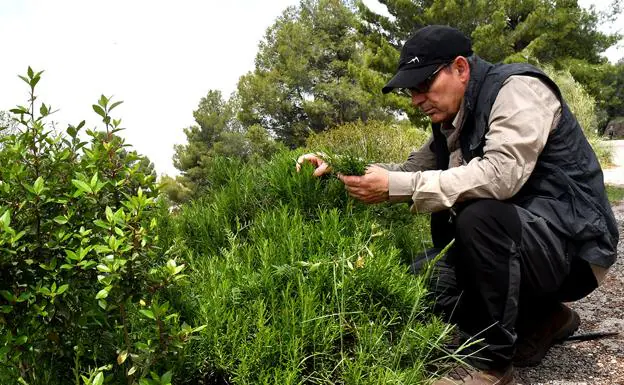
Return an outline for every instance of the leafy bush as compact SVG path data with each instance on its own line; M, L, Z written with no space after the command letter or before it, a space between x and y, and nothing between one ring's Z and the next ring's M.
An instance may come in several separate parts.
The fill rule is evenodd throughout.
M407 264L413 255L429 245L427 218L411 215L406 206L368 206L349 199L341 182L333 177L313 178L311 166L305 165L300 173L295 172L294 161L300 153L282 152L264 165L245 165L232 169L230 159L214 160L231 171L218 188L182 208L175 220L181 240L189 246L189 286L177 292L181 302L195 304L183 314L206 326L189 351L194 356L186 361L185 383L286 384L304 383L343 384L423 383L442 365L440 345L450 329L430 314L425 277L408 274Z
M35 88L42 75L29 68L26 76L19 76L28 84L30 91L29 104L12 109L17 126L13 132L0 138L0 158L4 166L0 170L0 339L0 383L57 384L100 384L104 381L115 383L165 384L171 382L171 371L160 376L149 372L156 371L162 373L174 365L185 341L195 330L183 323L163 293L182 279L185 266L177 256L176 248L165 251L157 247L157 189L149 162L132 151L115 134L120 131L120 120L111 118L110 113L119 103L102 96L93 108L106 126L106 132L86 130L87 141L80 140L85 121L59 134L46 126L46 120L53 111L51 106L42 103L36 108Z

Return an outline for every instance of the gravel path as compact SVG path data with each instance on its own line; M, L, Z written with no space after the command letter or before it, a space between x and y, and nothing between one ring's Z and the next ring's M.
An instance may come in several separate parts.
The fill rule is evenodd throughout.
M614 207L614 211L619 223L620 235L620 242L618 246L618 258L601 287L585 298L569 305L579 313L582 322L579 332L604 331L620 331L620 336L585 342L569 342L553 347L540 366L534 368L518 369L516 378L518 384L527 385L531 384L572 385L607 385L624 384L624 244L623 240L624 226L624 200Z
M591 341L579 342L569 342L553 347L542 363L536 368L517 369L516 376L517 384L526 385L624 385L624 201L620 201L612 207L619 224L620 240L618 247L618 258L610 270L602 286L587 297L569 305L578 312L581 318L579 333L598 331L620 331L618 336ZM605 171L605 182L624 186L624 141L612 141L617 148L614 160L617 166Z

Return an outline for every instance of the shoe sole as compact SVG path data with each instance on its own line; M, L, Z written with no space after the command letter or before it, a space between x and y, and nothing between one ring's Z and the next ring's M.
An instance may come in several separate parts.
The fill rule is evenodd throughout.
M515 367L533 367L539 365L552 346L563 343L566 339L574 334L580 326L580 317L576 311L572 310L572 316L570 321L559 329L553 336L551 343L547 345L544 345L544 348L536 352L533 356L521 361L515 362L513 363Z

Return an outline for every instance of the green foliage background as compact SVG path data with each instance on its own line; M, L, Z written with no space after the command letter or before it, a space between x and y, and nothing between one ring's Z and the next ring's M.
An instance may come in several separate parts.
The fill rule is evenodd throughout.
M176 180L168 179L165 188L172 201L182 202L199 195L210 181L206 173L214 155L238 157L246 161L262 162L280 149L280 144L290 148L303 147L309 138L351 123L358 130L370 123L376 127L393 127L408 120L417 128L427 128L427 119L411 105L410 100L395 93L381 94L380 90L396 71L401 45L416 29L429 24L445 24L458 28L472 38L475 53L492 62L528 62L561 74L562 86L571 83L584 89L583 93L574 91L570 95L581 95L592 110L582 116L587 132L601 134L610 119L624 114L622 93L624 81L623 63L610 64L600 54L621 39L621 35L600 33L597 26L613 21L620 9L620 3L616 1L609 15L582 8L574 0L486 1L466 1L446 0L422 1L383 0L391 17L375 14L361 2L349 0L302 0L299 5L287 8L268 30L259 45L254 69L240 78L236 91L226 101L218 91L210 91L193 114L198 124L186 129L188 144L176 147L175 164L182 174ZM609 153L591 137L602 160L608 162ZM386 153L378 151L366 160L377 160ZM320 149L312 138L306 143L316 151Z

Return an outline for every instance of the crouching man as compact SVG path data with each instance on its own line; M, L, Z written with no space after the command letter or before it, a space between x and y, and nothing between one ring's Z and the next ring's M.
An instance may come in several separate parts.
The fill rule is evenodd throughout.
M467 368L459 366L435 384L508 384L513 382L513 366L537 365L552 345L574 333L580 322L578 314L563 304L586 296L598 286L615 260L618 237L617 225L606 195L601 168L578 122L566 104L556 84L537 68L526 64L493 65L473 54L470 40L455 28L433 25L418 30L403 46L397 73L382 90L385 94L393 90L408 93L413 104L431 118L433 135L423 147L411 154L404 164L381 164L370 166L364 176L340 176L351 196L364 202L409 202L414 213L432 212L431 231L435 248L413 264L415 271L454 238L456 242L448 254L438 262L436 291L439 311L458 325L463 334L485 339ZM301 156L298 162L308 161L315 165L317 177L329 171L329 166L313 153Z

